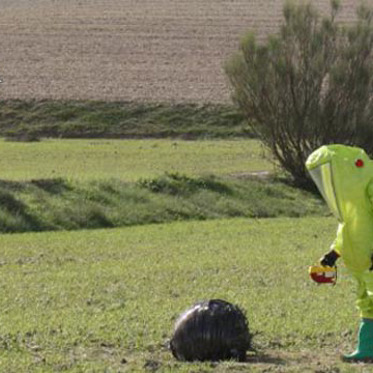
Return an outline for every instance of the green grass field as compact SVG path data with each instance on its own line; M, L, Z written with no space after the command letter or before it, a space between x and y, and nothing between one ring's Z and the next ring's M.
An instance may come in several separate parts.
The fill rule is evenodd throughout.
M0 236L1 253L0 302L0 372L117 372L138 371L199 372L265 371L320 372L341 372L358 371L339 362L339 352L351 350L355 341L355 329L358 318L354 306L353 284L342 267L338 286L317 286L308 280L307 265L313 263L328 246L334 234L336 222L329 218L313 218L287 219L259 220L239 219L167 224L128 228L73 232L16 234ZM194 364L177 362L167 349L167 342L171 335L174 321L178 314L197 301L210 298L221 298L238 304L246 310L251 330L255 335L254 344L258 351L249 363Z
M0 310L0 372L12 373L27 372L236 372L355 372L359 368L343 365L338 358L339 354L354 348L358 315L354 308L354 285L341 267L339 284L335 287L313 285L308 278L307 270L328 248L335 234L336 222L325 215L321 200L274 179L258 180L246 176L256 170L274 170L255 140L182 142L171 140L46 140L34 143L1 142L0 222L25 224L25 230L35 229L32 224L41 223L40 229L58 229L44 224L62 224L63 220L73 225L60 225L64 230L115 225L119 209L124 219L121 225L169 222L121 228L0 235ZM193 364L176 362L166 346L176 317L196 301L217 297L238 304L247 311L257 353L252 353L248 363L233 362ZM304 216L292 219L284 216ZM248 216L268 217L253 219Z
M252 174L259 171L273 173L274 167L257 140L178 141L168 140L54 140L36 142L0 142L0 232L14 232L113 227L153 223L162 223L178 220L201 220L231 217L266 217L323 215L327 213L322 201L313 195L290 186L277 178L259 178Z
M190 175L213 174L217 175L241 173L265 170L272 171L274 166L268 159L258 141L254 140L191 141L155 140L106 140L98 139L86 140L44 140L40 142L16 142L0 141L0 161L1 179L10 180L21 180L55 178L59 177L83 180L116 178L127 181L136 181L141 178L155 177L167 172L185 173Z

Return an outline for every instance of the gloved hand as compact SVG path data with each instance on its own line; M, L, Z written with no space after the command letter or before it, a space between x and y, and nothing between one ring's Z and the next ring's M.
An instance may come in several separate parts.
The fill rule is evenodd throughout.
M335 263L339 257L339 255L336 251L332 250L331 250L320 259L320 264L323 266L328 266L332 267L335 266Z

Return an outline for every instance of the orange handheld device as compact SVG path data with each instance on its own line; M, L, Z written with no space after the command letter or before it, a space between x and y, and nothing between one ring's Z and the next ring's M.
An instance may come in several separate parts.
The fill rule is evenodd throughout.
M331 284L335 285L337 280L337 268L336 266L330 267L332 266L327 266L315 265L309 267L309 274L312 280L319 284Z

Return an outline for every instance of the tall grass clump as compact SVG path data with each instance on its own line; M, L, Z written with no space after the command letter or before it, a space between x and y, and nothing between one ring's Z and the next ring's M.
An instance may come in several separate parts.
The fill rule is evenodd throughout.
M8 140L25 141L36 141L44 137L53 138L164 138L168 137L185 139L251 137L253 136L243 115L232 105L216 104L207 104L203 105L191 104L144 103L122 102L43 100L2 100L0 107L0 136L5 136Z
M180 220L203 220L232 217L251 217L260 218L285 216L292 217L315 215L321 216L326 214L326 210L321 200L309 193L291 187L278 180L262 180L207 176L194 177L176 173L167 173L161 176L130 183L115 179L100 181L72 181L61 178L32 180L27 182L18 182L0 181L0 232L15 232L57 230L71 230L140 225L154 223L162 223Z

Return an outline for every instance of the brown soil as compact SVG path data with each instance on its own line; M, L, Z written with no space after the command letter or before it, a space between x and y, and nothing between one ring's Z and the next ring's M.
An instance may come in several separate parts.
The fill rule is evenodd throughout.
M237 49L240 37L247 30L255 30L260 38L276 31L281 20L282 0L2 0L0 6L0 76L4 81L0 86L0 98L41 99L45 98L62 99L129 100L152 101L229 102L229 89L223 70L224 61ZM354 18L356 0L344 0L341 20L348 21ZM320 9L329 10L329 0L313 0Z

